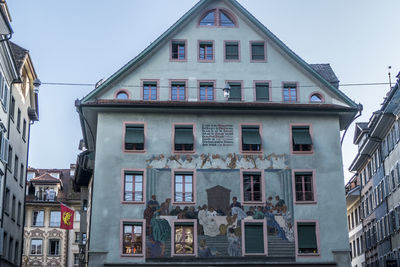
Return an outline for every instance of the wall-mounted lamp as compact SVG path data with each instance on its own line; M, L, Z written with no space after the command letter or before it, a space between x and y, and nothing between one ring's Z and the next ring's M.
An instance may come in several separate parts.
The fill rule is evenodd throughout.
M227 100L230 96L231 88L229 84L227 83L226 82L224 89L223 87L224 96Z
M39 88L41 85L41 81L39 79L35 79L33 82L34 87L34 91L35 93L39 93Z

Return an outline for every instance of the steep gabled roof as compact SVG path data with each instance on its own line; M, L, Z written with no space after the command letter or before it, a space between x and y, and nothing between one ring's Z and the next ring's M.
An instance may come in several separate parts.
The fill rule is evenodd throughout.
M281 49L293 60L297 63L312 76L320 82L345 103L352 107L356 107L357 105L329 81L327 79L333 78L330 72L328 78L328 68L319 64L316 71L312 66L308 64L290 49L247 10L235 0L222 0L228 2L270 39L275 45ZM201 0L186 13L175 23L145 49L137 56L131 60L86 96L82 99L82 103L88 102L95 96L109 86L117 79L127 72L133 67L138 64L150 54L154 50L166 40L178 29L185 23L197 12L201 11L204 6L213 1L214 0ZM323 73L320 72L324 69Z
M330 83L336 88L340 87L339 86L339 81L333 70L330 65L331 64L310 64L311 67L317 72L326 80Z
M353 144L357 144L359 140L363 133L367 132L369 130L368 125L370 123L366 122L357 122L355 127L355 131L353 139Z
M14 43L10 41L10 45L14 59L16 66L18 71L21 72L21 68L22 68L26 57L29 53L29 51Z
M37 177L31 179L32 184L33 183L37 183L52 184L61 183L61 180L56 178L52 176L48 173L47 172Z

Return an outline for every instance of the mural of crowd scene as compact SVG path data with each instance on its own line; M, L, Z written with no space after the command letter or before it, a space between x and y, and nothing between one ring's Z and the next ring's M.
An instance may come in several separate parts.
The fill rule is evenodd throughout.
M188 202L192 201L194 197L192 190L193 186L188 186L193 180L189 174L183 174L177 177L174 199L166 198L163 202L159 201L156 195L152 195L147 205L143 215L146 222L146 258L153 258L179 256L218 257L239 257L249 254L265 254L266 249L263 236L273 236L289 242L294 242L294 234L292 218L292 203L287 204L284 198L276 191L282 191L282 184L276 179L267 183L271 188L265 192L265 201L263 205L242 205L237 196L232 194L229 188L219 185L206 189L206 201L197 207L180 205L172 206L172 203L183 201ZM243 177L243 201L248 203L251 199L259 202L262 198L261 177L250 174ZM291 183L284 186L291 187ZM184 191L182 185L186 186ZM201 203L198 198L197 203Z

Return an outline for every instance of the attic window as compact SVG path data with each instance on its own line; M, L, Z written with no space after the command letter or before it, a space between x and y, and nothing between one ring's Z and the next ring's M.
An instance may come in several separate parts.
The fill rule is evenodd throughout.
M310 97L310 102L313 103L320 103L324 102L322 95L318 93L313 93Z
M116 99L120 99L121 100L125 99L129 99L129 96L127 92L122 90L120 91L118 91L115 96Z
M235 26L234 20L225 12L221 10L219 12L219 22L220 26L226 27L230 27Z
M216 18L215 14L215 10L211 10L213 11L210 11L203 16L200 22L200 26L215 26L216 23L215 18Z
M199 26L215 26L228 27L232 27L236 26L235 18L228 11L220 9L213 9L203 13L199 22Z

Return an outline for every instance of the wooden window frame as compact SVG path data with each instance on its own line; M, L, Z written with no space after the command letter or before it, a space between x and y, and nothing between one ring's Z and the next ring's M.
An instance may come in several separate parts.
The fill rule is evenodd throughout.
M195 219L173 219L171 222L172 227L171 232L171 257L197 257L198 255L198 250L197 229L197 220ZM193 224L193 245L194 253L192 254L176 254L175 251L175 229L176 225L183 224L190 224L188 223Z
M146 220L144 219L121 219L120 222L120 238L119 242L120 252L120 257L126 257L141 258L145 258L146 252ZM142 253L140 254L124 254L123 251L123 247L122 247L124 236L124 224L136 224L142 224Z
M247 206L262 205L266 202L265 196L265 175L264 170L256 169L240 169L240 191L242 203L243 206ZM251 201L246 201L244 195L244 175L251 174L253 173L259 173L260 177L260 190L261 198L259 201L249 200Z
M187 101L188 99L188 80L186 79L170 79L169 82L169 99L172 101ZM173 95L172 92L174 84L175 83L184 83L184 88L183 93L184 91L184 95L183 99L178 99L180 98L180 94L177 93L177 99L172 99Z
M198 62L212 63L215 62L215 44L214 40L198 40ZM207 52L207 47L210 46L211 46L212 51L211 56L212 54L212 59L207 59L207 57L209 54ZM204 59L201 58L201 54L200 50L202 49L202 46L206 46L206 48L204 50Z
M125 153L146 153L147 143L146 145L147 132L146 134L147 127L147 123L142 121L125 121L123 122L122 133L122 151ZM143 125L144 137L143 150L130 149L126 149L125 146L125 142L126 132L127 126L131 126L129 125L136 125L138 126Z
M262 132L263 134L262 127L262 123L240 123L239 126L239 150L241 154L261 154L264 152L263 149L263 138ZM259 130L259 134L261 139L260 150L243 150L243 142L242 138L243 132L243 128L246 128L246 126L258 126Z
M314 140L312 124L310 123L291 123L290 125L289 123L290 129L290 136L289 134L290 140L290 150L291 154L313 154L314 152ZM309 146L311 146L311 150L294 150L294 146L295 146L293 139L293 128L295 127L308 127L309 129L309 133L311 138L312 144Z
M294 221L295 229L295 248L296 258L309 257L320 257L321 253L320 238L319 225L319 221L317 220L296 220ZM301 223L314 223L315 225L315 232L317 247L317 253L299 253L298 250L299 249L298 246L298 224Z
M175 154L192 154L196 152L196 125L193 123L173 123L172 126L172 152ZM175 130L176 126L192 126L193 134L193 149L191 150L184 150L186 149L180 150L176 150L175 147Z
M265 219L260 220L258 219L244 219L246 220L241 220L241 229L242 235L241 233L242 249L242 256L268 256L268 245L267 228L267 224ZM245 246L245 231L246 223L252 224L257 223L258 225L258 223L263 225L263 234L264 248L264 252L262 253L246 253Z
M187 40L185 39L172 39L170 42L170 61L181 62L185 62L187 61L188 53L188 49ZM180 55L179 45L182 45L183 43L184 51L184 57L183 59L179 59ZM178 45L178 51L177 58L174 58L173 55L173 50L174 45Z
M241 90L240 89L241 94L241 98L239 99L233 99L230 97L229 96L228 101L243 101L244 99L244 95L243 80L227 80L226 79L225 84L229 84L231 87L231 84L240 84Z
M159 99L159 88L160 80L158 79L141 79L141 99L145 101L158 101ZM151 89L149 89L149 99L145 99L145 88L146 84L150 84L151 83L156 84L155 92L156 96L156 99L151 99L151 97L153 90Z
M262 63L267 62L267 42L264 40L253 40L249 42L250 54L249 52L250 58L250 62L253 63ZM264 59L253 59L253 45L260 44L262 43L264 47Z
M139 204L141 205L146 203L146 181L147 183L146 176L146 169L122 169L121 174L121 203L124 204ZM125 200L125 175L131 173L137 173L137 174L141 173L142 175L142 200L140 201L135 201L134 198L134 193L131 201L127 200ZM135 179L133 179L133 184L132 186L134 190L135 183Z
M30 240L30 246L29 255L40 256L38 255L43 255L44 246L43 245L43 239L41 238L33 238L31 239ZM34 241L35 240L40 240L41 242L41 248L40 252L42 253L38 254L39 253L32 254L32 241ZM35 245L36 247L37 249L37 245ZM34 250L37 251L37 250L38 249Z
M172 169L171 174L171 205L196 205L197 195L197 189L196 191L197 186L196 183L197 173L195 169ZM192 201L176 201L175 198L176 191L175 190L175 181L176 181L175 177L178 175L186 175L191 174L192 176ZM183 190L182 194L186 193L185 192L184 190L185 184L183 180L182 186Z
M282 102L287 103L295 103L299 101L299 83L297 82L292 82L284 81L286 82L282 82ZM292 100L292 94L290 90L289 91L289 95L287 101L285 98L285 91L287 88L290 89L294 87L291 85L296 85L295 89L296 99L294 100Z
M271 86L272 81L270 80L254 80L253 83L253 87L254 101L257 102L271 102L272 93ZM268 100L263 100L257 99L257 85L260 84L267 84L268 88Z
M198 100L201 101L215 101L216 97L216 90L215 86L216 82L215 80L198 80ZM201 90L202 86L201 85L205 83L208 83L213 84L212 91L213 92L212 94L213 98L211 99L207 99L207 92L209 91L208 88L210 87L207 87L205 94L206 95L206 99L201 99Z
M241 50L240 44L240 40L224 40L224 62L239 62L241 61L241 57L240 48ZM238 47L238 59L227 59L226 46L234 43L236 43Z

